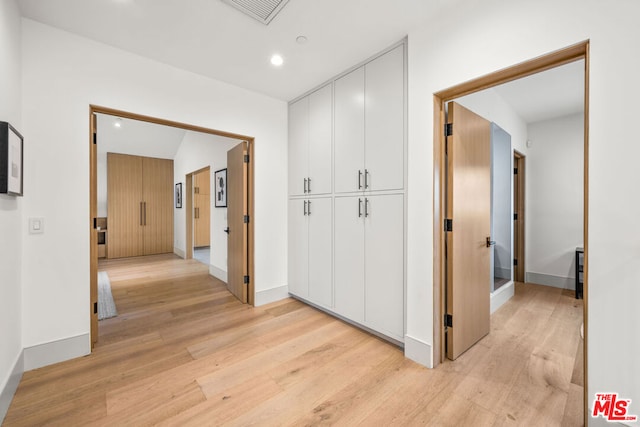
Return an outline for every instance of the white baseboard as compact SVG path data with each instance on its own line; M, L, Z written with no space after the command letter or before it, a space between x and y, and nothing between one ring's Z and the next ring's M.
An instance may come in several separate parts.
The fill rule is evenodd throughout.
M506 302L513 297L514 293L514 282L510 282L503 285L497 290L490 294L490 313L492 314Z
M186 259L186 252L180 248L174 247L173 252L178 256L184 259Z
M213 265L209 265L209 274L217 278L222 281L222 282L227 283L228 278L227 271L221 269Z
M2 424L16 391L24 371L24 351L20 351L13 368L5 384L0 389L0 425Z
M255 307L267 304L284 299L289 297L288 286L282 286L264 290L256 291L255 296Z
M408 335L405 335L404 344L404 351L405 357L414 361L415 362L428 368L433 368L432 346L424 341L414 338Z
M527 283L531 283L549 286L564 289L570 289L575 290L575 278L569 277L564 277L532 272L525 272L525 280Z
M27 371L79 357L87 355L91 353L91 342L90 333L80 335L30 347L24 349L24 370Z

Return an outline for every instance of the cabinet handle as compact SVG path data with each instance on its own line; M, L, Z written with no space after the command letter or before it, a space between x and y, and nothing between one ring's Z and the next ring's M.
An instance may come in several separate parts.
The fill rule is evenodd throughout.
M362 174L361 170L358 170L358 189L362 189Z
M307 178L304 178L304 190L303 190L306 195L307 192Z
M140 226L143 226L143 202L140 202Z
M308 204L308 215L311 215L311 202L309 199Z
M490 247L495 245L496 243L496 241L493 241L489 238L491 237L486 237L486 247Z
M369 174L369 172L366 168L365 170L365 189L368 189L369 187L368 180Z
M306 217L307 213L307 202L305 199L304 204L304 214Z
M362 200L363 199L359 198L358 209L358 216L359 218L362 217Z
M365 218L369 216L369 208L368 210L369 204L369 199L367 198L365 198L365 210L364 212Z
M199 219L199 207L196 207L195 210L194 215L195 219Z
M146 227L147 223L146 206L146 202L144 202L144 224Z
M307 192L310 193L311 193L311 178L307 178Z

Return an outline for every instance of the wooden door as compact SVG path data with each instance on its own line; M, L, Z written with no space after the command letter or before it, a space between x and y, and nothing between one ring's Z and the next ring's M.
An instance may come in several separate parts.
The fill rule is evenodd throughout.
M365 237L365 321L375 329L398 340L404 340L404 210L403 195L399 194L386 195L366 196L364 209Z
M174 199L173 186L173 160L143 157L142 164L143 226L143 254L147 255L173 252L173 203Z
M309 135L308 116L309 98L305 97L290 105L289 108L289 134L288 147L289 159L288 163L289 167L289 195L304 195L306 192L306 180L308 176L308 159Z
M107 164L108 232L109 246L107 255L109 259L142 255L144 251L143 235L144 215L144 208L142 174L142 157L113 153L107 153Z
M288 245L289 250L288 269L289 291L293 294L302 298L308 298L309 292L308 280L309 276L308 262L309 250L308 214L308 203L306 199L291 199L289 203L288 218L289 222Z
M366 186L368 190L396 190L404 188L404 105L404 45L401 45L365 65L365 160Z
M311 301L318 304L329 308L333 307L333 288L332 284L333 280L332 269L332 199L324 197L322 198L307 199L308 239L308 271L309 297Z
M364 197L336 197L334 203L334 267L335 309L337 313L357 322L364 322L364 305L365 295L364 282L365 278L364 267Z
M514 280L520 282L525 282L525 170L525 156L514 151L514 181L513 185L514 191Z
M210 246L210 193L210 169L208 168L194 174L193 194L194 200L193 219L194 217L194 247L206 247Z
M447 218L452 220L452 231L447 232L447 281L446 298L447 314L451 316L452 326L447 327L447 358L454 360L483 337L489 333L490 321L490 254L492 249L487 243L490 238L490 122L452 101L449 105L447 123L452 125L452 136L447 136Z
M98 240L96 226L95 222L97 217L97 167L93 166L97 164L97 117L95 113L91 113L91 130L94 143L90 144L90 183L91 187L90 196L90 290L90 321L91 343L92 349L98 340L98 314L97 305L98 291L97 287L98 263Z
M248 223L244 221L246 214L248 217L248 196L247 192L248 174L248 163L244 162L248 155L248 142L242 142L227 152L227 217L229 231L228 236L228 275L227 286L230 292L242 302L246 304L248 295L248 257Z
M364 143L365 139L364 130L364 66L336 80L334 88L335 95L334 122L334 166L335 192L339 193L356 191L364 189Z
M309 95L309 138L308 161L308 174L307 193L314 194L327 194L332 192L332 85L329 84Z

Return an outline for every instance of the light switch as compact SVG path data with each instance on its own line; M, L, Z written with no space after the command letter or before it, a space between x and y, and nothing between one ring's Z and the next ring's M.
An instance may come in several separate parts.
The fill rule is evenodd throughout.
M30 217L29 220L29 230L30 234L39 234L44 232L44 218L38 217Z

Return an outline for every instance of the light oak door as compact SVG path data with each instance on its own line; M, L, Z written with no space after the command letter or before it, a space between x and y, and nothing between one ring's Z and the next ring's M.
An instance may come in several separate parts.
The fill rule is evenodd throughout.
M210 169L208 168L194 174L193 188L194 206L193 210L194 238L194 247L206 247L210 246L210 217L211 213L210 208Z
M144 255L144 243L143 239L144 215L143 181L142 162L141 157L114 153L107 153L107 181L109 246L107 254L108 258L117 258Z
M447 124L451 124L452 135L447 137L447 218L452 220L451 231L447 231L447 276L446 299L447 315L451 315L451 325L447 329L447 358L454 360L490 332L490 291L491 287L490 266L490 255L493 248L489 246L490 236L490 164L490 122L458 104L451 102L448 106Z
M92 350L98 339L98 312L97 307L98 291L97 287L98 261L98 233L96 229L97 224L95 222L98 215L97 210L97 190L98 180L96 167L90 167L91 174L90 178L92 191L90 191L90 217L92 220L90 226L90 289L90 320L91 342ZM97 165L97 117L94 112L91 116L91 129L94 143L90 145L90 161L92 165Z
M173 201L174 197L173 190L173 160L142 157L144 210L143 215L144 222L143 233L144 255L167 253L173 252L173 227L174 223L173 216Z
M245 218L248 214L248 196L247 192L248 174L248 163L244 163L248 152L247 142L242 142L227 152L227 213L228 221L228 274L227 287L231 293L243 303L247 303L248 293L248 284L250 279L248 275L248 222L245 222Z

